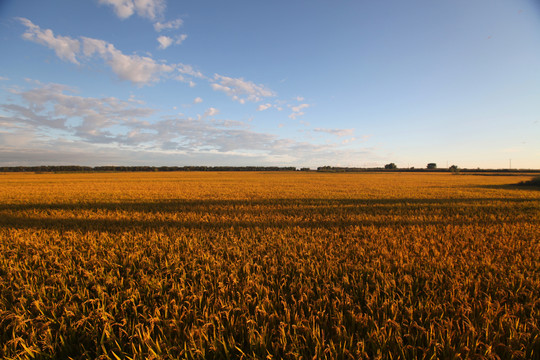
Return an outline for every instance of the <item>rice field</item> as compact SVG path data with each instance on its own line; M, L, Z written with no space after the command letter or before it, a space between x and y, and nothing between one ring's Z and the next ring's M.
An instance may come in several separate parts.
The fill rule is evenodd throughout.
M540 191L532 187L512 185L531 177L401 173L229 172L174 172L168 173L0 174L0 359L493 359L540 359Z

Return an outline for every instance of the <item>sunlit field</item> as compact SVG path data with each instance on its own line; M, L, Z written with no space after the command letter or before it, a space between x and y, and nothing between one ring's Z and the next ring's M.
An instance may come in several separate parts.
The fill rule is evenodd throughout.
M298 359L327 358L350 359L483 359L540 359L540 192L536 188L512 185L531 177L393 173L331 174L308 172L179 172L167 173L0 174L0 358L144 359L149 358L227 359Z

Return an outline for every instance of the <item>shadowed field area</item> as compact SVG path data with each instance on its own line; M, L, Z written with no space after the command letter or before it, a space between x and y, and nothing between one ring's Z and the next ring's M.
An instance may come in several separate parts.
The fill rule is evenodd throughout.
M528 177L423 174L217 173L63 174L0 174L0 345L1 358L192 358L196 359L249 358L504 358L540 358L540 191L511 185Z

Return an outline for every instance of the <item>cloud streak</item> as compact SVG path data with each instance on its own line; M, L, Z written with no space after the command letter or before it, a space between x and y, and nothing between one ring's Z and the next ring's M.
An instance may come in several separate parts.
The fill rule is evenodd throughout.
M38 26L34 24L29 20L25 18L15 18L18 20L27 28L22 37L27 40L43 45L55 51L56 55L61 59L71 62L78 65L77 55L80 50L80 43L78 40L65 36L55 36L52 30L48 29L43 30Z
M155 31L160 32L164 30L172 30L179 29L183 24L183 20L181 19L176 19L164 23L158 22L154 23L154 27Z
M174 41L171 37L165 36L159 36L157 39L159 46L160 49L165 49L169 47Z
M354 135L354 129L336 129L320 128L316 128L312 130L316 132L321 132L337 136L339 137L350 136Z
M124 19L128 18L136 13L138 16L152 20L156 19L162 15L166 7L164 0L99 0L99 3L113 7L114 12L119 18Z
M267 104L262 104L257 107L257 111L263 111L268 109L272 107L273 106L269 103L265 103Z
M162 77L174 71L176 66L158 62L149 57L134 55L125 55L111 44L101 40L89 38L83 38L84 55L87 57L97 56L103 60L109 65L111 69L120 79L129 81L137 85L144 85L149 83L158 81Z
M211 86L214 90L223 92L229 96L234 100L244 104L246 101L255 102L261 101L263 98L276 96L274 92L263 85L258 85L250 81L247 81L242 78L233 78L215 74Z
M294 119L305 114L303 110L304 109L311 107L309 106L311 105L305 103L303 104L299 104L301 105L291 107L292 112L289 116L289 118Z
M55 35L51 29L42 29L25 18L17 18L27 28L22 38L43 45L53 50L60 59L79 65L82 60L87 61L96 57L104 61L118 78L132 83L138 86L146 85L170 77L176 72L178 81L190 82L192 77L204 78L203 74L195 70L192 66L180 63L174 64L169 64L163 61L158 61L148 56L128 55L119 50L112 44L103 40L85 37L77 39L66 36ZM172 43L172 38L163 37L161 45L164 49ZM185 39L182 35L175 40L177 44Z
M180 45L186 38L187 40L187 36L186 34L182 34L180 35L179 35L174 38L167 36L160 36L156 39L160 45L159 44L159 49L165 49L172 45L173 44Z

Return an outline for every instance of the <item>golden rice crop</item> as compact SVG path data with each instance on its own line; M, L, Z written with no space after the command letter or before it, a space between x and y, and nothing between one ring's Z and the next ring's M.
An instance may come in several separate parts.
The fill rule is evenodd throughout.
M282 358L289 359L335 358L344 359L447 358L540 359L540 192L532 188L508 185L527 179L519 176L494 176L387 173L383 174L267 173L200 173L180 172L176 173L41 174L0 174L0 357L8 359L24 358L127 359L161 358L170 359Z

